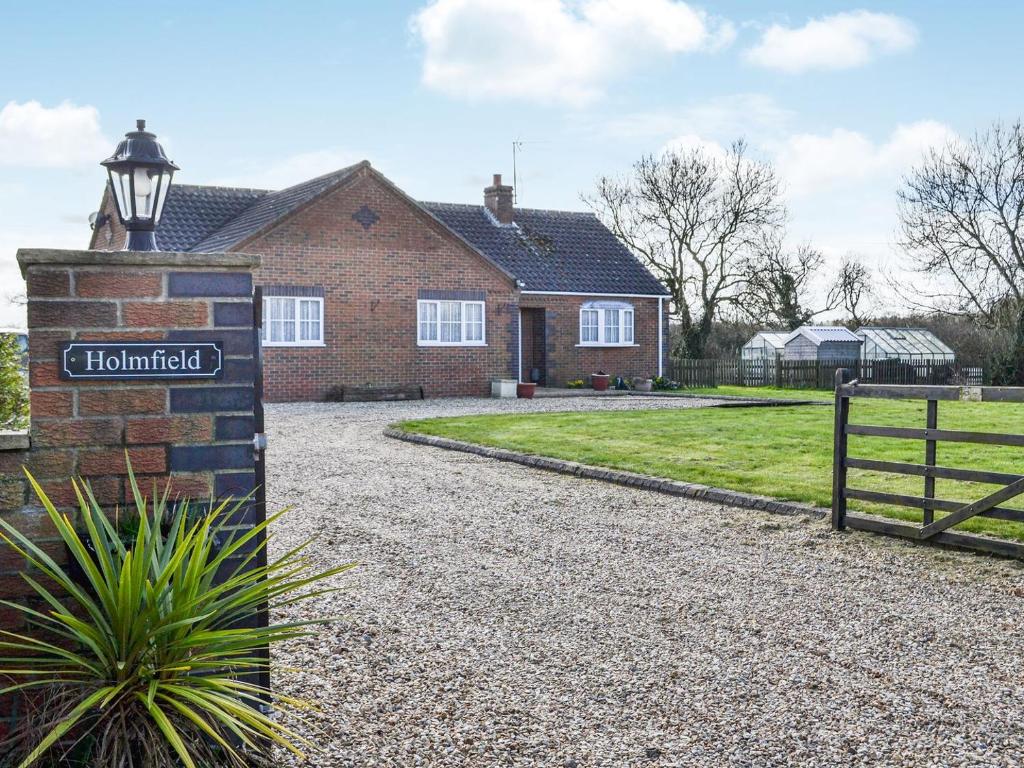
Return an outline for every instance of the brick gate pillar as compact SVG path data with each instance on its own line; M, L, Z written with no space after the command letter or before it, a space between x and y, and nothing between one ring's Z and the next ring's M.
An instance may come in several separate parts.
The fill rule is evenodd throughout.
M201 254L113 252L22 249L17 257L27 283L31 422L26 450L24 437L0 439L0 515L37 540L57 559L65 558L64 549L20 471L23 464L32 472L58 508L74 512L76 505L69 478L79 475L89 482L100 504L112 508L132 501L125 474L126 449L144 494L152 496L154 479L161 490L169 477L174 494L200 500L250 493L254 483L254 425L256 354L253 329L252 272L260 257L242 254ZM118 381L62 378L59 371L61 345L70 342L216 342L222 350L223 371L217 379ZM18 574L26 564L0 542L0 598L23 598L30 592ZM0 627L21 630L21 614L0 607ZM9 702L0 702L0 721L9 714ZM243 515L240 525L253 523Z

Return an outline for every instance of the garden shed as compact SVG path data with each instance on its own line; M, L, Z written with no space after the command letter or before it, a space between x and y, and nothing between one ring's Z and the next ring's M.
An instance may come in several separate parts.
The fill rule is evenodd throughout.
M860 356L861 339L847 328L839 326L813 326L805 325L792 332L785 342L783 358L788 361L797 360L857 360Z
M861 356L863 360L900 360L907 363L925 362L942 363L952 363L956 360L954 351L929 330L921 328L873 327L861 327L854 333L862 341Z
M773 360L782 355L785 343L790 334L789 332L764 330L757 333L741 347L741 360Z

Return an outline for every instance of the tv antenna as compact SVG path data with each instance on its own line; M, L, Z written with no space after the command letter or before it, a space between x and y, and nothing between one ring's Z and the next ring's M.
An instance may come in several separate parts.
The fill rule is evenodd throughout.
M512 140L512 147L513 171L513 204L517 204L520 191L520 187L517 172L517 153L523 148L524 142L521 140Z

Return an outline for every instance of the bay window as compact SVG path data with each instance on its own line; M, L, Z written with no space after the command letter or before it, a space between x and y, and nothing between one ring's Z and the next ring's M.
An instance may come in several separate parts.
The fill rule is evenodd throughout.
M624 302L604 301L585 302L580 309L580 346L634 346L634 309L632 305Z
M419 346L485 346L485 320L484 301L434 300L421 300L417 302L418 326L417 342Z

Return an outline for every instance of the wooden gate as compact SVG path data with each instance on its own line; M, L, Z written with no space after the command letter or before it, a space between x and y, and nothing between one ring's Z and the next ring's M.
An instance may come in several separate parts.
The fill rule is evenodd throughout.
M1000 506L1024 492L1024 475L940 466L936 465L937 445L942 442L968 443L1024 447L1024 435L937 429L939 401L977 400L995 402L1024 402L1024 388L862 384L849 380L849 371L843 369L836 372L832 512L832 527L837 530L852 528L1024 559L1024 544L949 530L954 526L976 516L1024 523L1024 511ZM878 426L850 423L851 401L864 397L904 400L927 400L925 428ZM924 464L918 464L851 457L848 453L848 435L918 440L924 441ZM923 495L915 496L850 488L847 482L847 469L861 469L921 477L923 481ZM1000 489L969 503L935 498L935 481L940 478L1003 485ZM849 499L922 509L922 525L847 512L847 503ZM947 513L936 519L935 511Z

